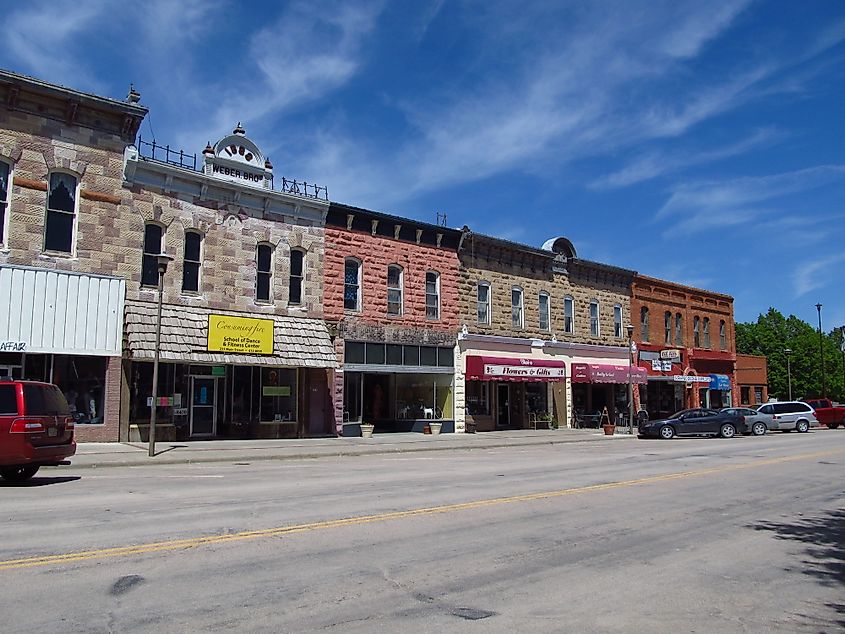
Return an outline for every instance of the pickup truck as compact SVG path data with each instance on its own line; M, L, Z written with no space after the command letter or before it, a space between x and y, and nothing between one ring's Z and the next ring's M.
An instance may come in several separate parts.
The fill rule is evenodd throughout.
M833 403L830 399L822 398L824 399L815 399L806 401L815 411L816 416L819 422L831 429L835 429L841 424L845 427L845 406L837 405Z

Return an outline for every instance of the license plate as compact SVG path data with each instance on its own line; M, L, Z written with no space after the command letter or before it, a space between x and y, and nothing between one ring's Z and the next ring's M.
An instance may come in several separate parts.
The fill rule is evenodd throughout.
M54 437L58 435L58 431L57 428L51 427L53 428L48 428L47 433L48 437Z

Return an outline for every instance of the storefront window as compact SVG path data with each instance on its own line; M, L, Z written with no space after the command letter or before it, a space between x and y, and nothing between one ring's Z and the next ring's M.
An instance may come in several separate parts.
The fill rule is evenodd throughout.
M57 385L64 394L70 408L71 413L77 424L103 424L104 420L105 386L105 378L107 361L105 357L55 355L53 362L53 383Z
M754 390L755 400L755 404L759 404L763 403L763 388L761 387L755 387Z
M159 363L159 369L157 394L158 404L156 416L157 422L167 424L188 425L190 383L189 368L188 364ZM149 401L152 397L152 384L153 362L133 362L130 375L130 421L134 423L149 423L151 408Z
M546 383L525 383L525 395L528 414L545 414L549 412L548 401L548 388Z
M261 409L261 421L266 422L297 421L297 369L291 368L263 367L261 371L262 384Z
M258 422L259 418L260 398L258 369L250 366L234 366L230 368L232 385L231 400L231 422L236 424Z
M395 376L397 417L411 419L437 419L450 418L452 414L452 375L399 374Z
M361 421L362 409L361 404L362 374L355 372L344 372L344 401L343 422L354 422Z
M466 386L466 414L474 416L486 416L490 414L489 382L481 381L467 381Z

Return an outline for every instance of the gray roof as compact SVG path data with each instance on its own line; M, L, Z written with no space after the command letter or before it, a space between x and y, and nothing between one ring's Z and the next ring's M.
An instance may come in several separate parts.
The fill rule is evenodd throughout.
M336 354L324 321L312 318L266 315L259 317L274 320L274 355L233 354L207 351L208 316L212 313L247 317L243 314L183 306L164 305L162 313L160 360L205 363L247 365L270 365L294 367L337 368ZM157 304L130 300L126 302L124 353L132 359L154 359L155 329Z

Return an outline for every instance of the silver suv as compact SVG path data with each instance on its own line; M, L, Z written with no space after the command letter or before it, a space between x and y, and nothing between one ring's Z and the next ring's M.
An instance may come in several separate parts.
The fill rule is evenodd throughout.
M801 432L807 432L812 427L818 427L819 423L812 408L807 403L794 401L768 403L760 406L757 411L763 414L772 415L772 421L769 429L788 432L794 430Z

